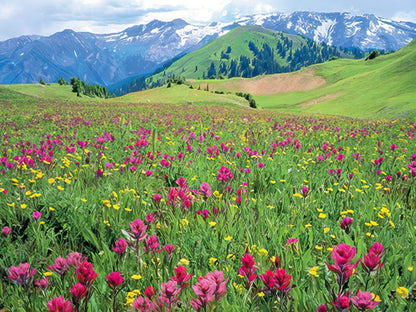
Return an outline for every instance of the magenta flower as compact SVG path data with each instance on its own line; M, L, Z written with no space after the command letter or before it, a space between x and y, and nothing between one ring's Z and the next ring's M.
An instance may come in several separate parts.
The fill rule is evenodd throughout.
M147 298L152 299L155 294L156 294L156 290L151 286L149 286L145 289L144 294Z
M356 251L356 247L352 247L344 243L340 243L342 244L333 247L332 256L336 264L332 265L326 262L328 269L337 274L337 281L340 287L341 287L347 282L349 278L353 273L358 264L361 260L361 257L354 265L349 262L355 257Z
M162 283L161 286L160 295L164 298L168 300L168 303L170 307L170 304L177 300L177 296L181 289L179 288L176 281L171 280L166 283Z
M197 284L191 287L199 298L201 302L205 305L214 299L214 293L217 287L216 282L203 276L197 279Z
M280 296L286 296L292 287L293 286L289 286L291 282L292 276L285 271L287 270L277 268L275 272L268 270L263 274L259 276L260 279L266 287L262 291L269 294L274 295L278 294Z
M95 174L97 178L99 178L103 177L103 175L104 173L102 169L97 169L96 172L96 174Z
M375 253L377 256L381 257L383 256L385 252L384 251L384 247L381 243L377 242L372 245L373 246L369 249L370 253L371 251Z
M206 278L211 280L216 284L216 288L214 293L214 297L216 301L218 301L226 296L227 291L226 286L227 281L228 283L228 277L225 281L224 274L222 271L215 270L217 271L207 273Z
M148 223L152 223L154 221L154 217L153 213L148 213L146 216L145 221Z
M187 273L187 268L184 266L179 266L175 268L174 267L175 276L171 276L171 280L176 282L178 286L182 289L186 288L189 284L184 282L186 282L190 280L192 277L192 273L190 274Z
M280 290L286 291L290 290L289 284L290 284L292 277L290 274L286 273L286 271L285 269L281 269L277 268L276 271L274 278L275 283L275 287Z
M49 282L48 278L44 278L44 279L39 280L41 281L35 280L35 284L43 291L45 291L47 289Z
M68 266L67 259L61 257L57 257L55 260L55 264L54 262L51 266L48 266L48 269L57 273L62 276L63 275L64 275L68 268Z
M207 183L205 182L200 185L200 190L203 195L207 198L211 196L212 194L211 186Z
M337 160L341 160L339 161L343 162L345 161L345 156L341 153L337 155L335 159Z
M247 253L242 257L241 262L242 260L242 265L239 270L239 274L247 279L246 284L246 289L249 289L254 282L258 275L256 274L255 273L256 269L254 266L255 262L253 256L248 253Z
M123 283L123 279L122 275L118 272L113 272L106 276L107 281L107 285L112 289L114 289Z
M171 255L174 249L174 245L168 244L163 247L163 248L168 255Z
M75 269L80 265L80 263L86 259L86 257L82 256L82 254L77 252L73 252L69 254L67 258L67 264Z
M350 310L349 303L349 296L350 292L346 292L348 293L344 296L341 296L341 293L338 294L337 300L330 302L339 312L349 311Z
M307 186L304 186L301 190L300 192L303 197L306 198L309 194L309 190Z
M121 238L119 238L115 243L115 247L113 249L117 254L121 255L125 254L127 247L127 241L125 239Z
M334 245L333 250L331 255L337 265L343 265L347 263L355 257L356 253L356 247L352 247L344 243L339 244L341 245L335 246Z
M80 283L76 283L70 290L70 291L72 295L73 301L75 304L87 294L88 288L88 287Z
M147 252L156 253L162 251L162 249L159 249L159 241L157 237L158 236L152 235L148 237L146 241L146 247L144 247L144 250Z
M11 230L8 226L4 226L2 229L2 234L6 235L6 236L10 234Z
M390 150L394 151L394 150L398 149L398 146L394 144L393 144L390 146Z
M146 238L148 234L145 232L147 228L147 224L146 226L143 221L139 219L135 219L132 223L130 223L131 232L130 236L135 239L139 241L140 241Z
M209 215L209 211L207 209L203 209L203 211L199 210L198 209L197 214L202 216L205 221L207 219Z
M98 275L97 274L93 269L93 265L88 262L84 260L85 261L81 262L77 269L76 268L77 279L79 282L88 287L92 284Z
M160 202L162 197L161 196L160 194L154 194L153 196L153 200L155 203L159 203Z
M182 188L186 187L187 183L187 180L183 177L181 177L175 181L177 185L181 188Z
M24 264L20 264L16 267L12 265L8 270L9 274L9 278L15 283L20 285L27 286L33 281L33 276L36 272L35 268L30 269L30 264L28 263L22 263Z
M217 179L223 183L223 184L230 180L234 177L231 171L226 167L222 166L218 171Z
M373 272L375 272L380 269L383 265L382 261L381 263L381 258L377 256L374 252L370 250L370 252L366 255L364 255L364 259L362 263L361 263L363 268L366 272L370 274Z
M135 312L139 312L137 311L144 312L153 311L153 305L149 298L145 298L142 296L137 297L132 303L132 306Z
M350 228L353 222L353 218L346 216L348 217L344 217L340 223L340 225L341 229L345 231L348 235L350 232Z
M351 298L352 303L361 311L365 311L367 309L371 309L375 308L378 304L378 302L373 300L373 295L369 292L362 292L358 289L357 295Z
M287 241L286 245L285 243L285 248L293 244L296 244L298 241L298 239L294 238L289 238Z
M73 311L73 307L72 303L68 300L66 300L61 296L54 298L50 301L48 302L47 307L49 311L50 312L71 312Z
M34 211L36 212L33 212L32 216L35 220L36 221L37 221L41 218L42 214L42 213L38 211Z
M316 310L316 312L326 312L328 311L327 304L323 304L319 306L318 306Z

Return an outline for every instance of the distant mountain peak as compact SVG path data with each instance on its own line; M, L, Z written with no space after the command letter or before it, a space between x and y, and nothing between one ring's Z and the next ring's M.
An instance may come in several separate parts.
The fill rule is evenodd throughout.
M257 14L238 18L228 23L214 22L208 25L193 25L180 18L167 22L155 20L145 24L130 27L120 32L108 34L94 34L86 32L75 32L69 28L48 37L40 36L23 36L0 42L0 83L18 83L37 82L41 78L47 82L54 82L61 76L67 79L77 75L88 82L109 85L122 80L151 73L165 62L185 53L198 49L212 39L220 37L239 25L257 25L291 34L298 34L318 42L341 47L354 47L365 50L374 49L397 50L409 43L416 35L416 24L402 21L398 22L378 17L374 14L354 15L348 12L323 13L306 11L298 11L290 14L284 13Z

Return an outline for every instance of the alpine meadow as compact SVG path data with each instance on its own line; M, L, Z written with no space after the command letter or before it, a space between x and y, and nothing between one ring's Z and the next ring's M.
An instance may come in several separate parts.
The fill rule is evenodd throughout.
M25 36L0 42L0 125L2 131L0 165L0 312L207 311L416 311L416 38L416 23L391 21L366 14L296 12L292 14L255 15L224 23L196 26L179 19L130 27L121 32L103 35L68 30L49 36Z

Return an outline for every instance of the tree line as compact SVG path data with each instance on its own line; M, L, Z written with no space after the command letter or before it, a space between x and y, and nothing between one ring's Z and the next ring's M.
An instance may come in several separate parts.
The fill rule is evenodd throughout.
M114 97L108 92L107 87L96 84L91 84L87 83L79 78L80 77L72 77L70 81L70 82L65 81L65 79L61 77L58 80L58 84L61 85L69 85L69 83L72 87L72 92L77 93L77 96L86 95L84 96L95 97L105 98Z

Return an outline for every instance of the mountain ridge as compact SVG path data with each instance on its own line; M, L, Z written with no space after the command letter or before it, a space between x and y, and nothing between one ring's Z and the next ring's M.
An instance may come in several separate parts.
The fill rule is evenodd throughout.
M47 82L54 82L61 76L68 80L74 75L88 82L110 85L123 80L152 73L164 63L179 55L197 50L210 40L220 37L236 27L243 25L259 25L270 29L303 36L316 41L343 47L357 47L365 49L378 49L395 50L404 46L416 36L416 24L408 22L398 22L380 18L372 14L354 16L349 13L294 12L290 14L277 13L247 16L227 23L216 22L203 26L190 24L180 18L167 22L155 20L147 24L136 25L119 32L107 34L95 34L87 32L77 32L67 29L49 36L23 36L0 42L0 83L20 83L37 82L41 78Z

